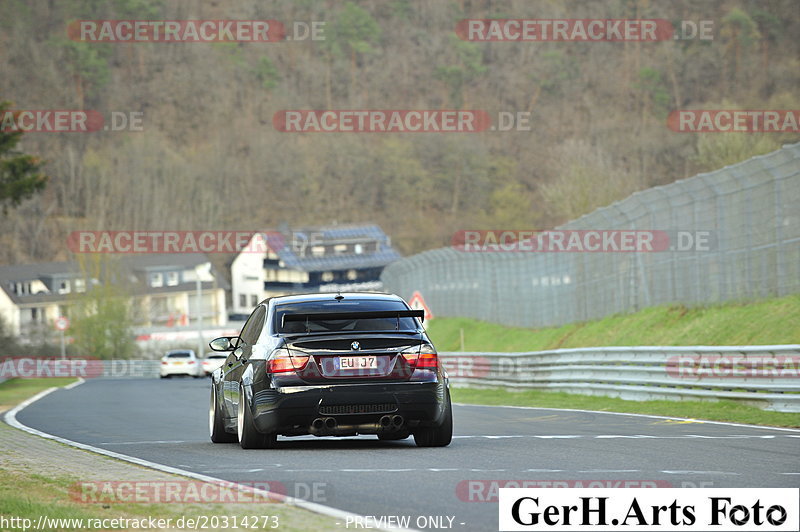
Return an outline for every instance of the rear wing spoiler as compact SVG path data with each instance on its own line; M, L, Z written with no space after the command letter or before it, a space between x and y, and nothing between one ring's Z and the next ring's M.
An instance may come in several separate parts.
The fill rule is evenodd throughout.
M333 320L370 319L395 318L418 318L424 321L424 310L398 310L396 311L372 311L350 312L299 313L287 314L282 315L282 327L288 322L303 322Z

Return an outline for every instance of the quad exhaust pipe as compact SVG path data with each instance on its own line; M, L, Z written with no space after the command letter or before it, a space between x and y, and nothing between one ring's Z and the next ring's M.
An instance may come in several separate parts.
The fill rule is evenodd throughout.
M311 434L319 436L330 435L354 434L358 432L365 433L384 433L400 431L404 428L405 420L401 415L384 415L379 419L378 423L373 423L354 425L340 425L334 417L318 417L313 420L309 431Z

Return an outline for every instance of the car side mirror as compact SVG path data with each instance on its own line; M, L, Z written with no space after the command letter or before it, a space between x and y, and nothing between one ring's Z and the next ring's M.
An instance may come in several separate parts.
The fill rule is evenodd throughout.
M222 352L233 351L239 343L239 337L219 337L209 342L209 347L214 351Z

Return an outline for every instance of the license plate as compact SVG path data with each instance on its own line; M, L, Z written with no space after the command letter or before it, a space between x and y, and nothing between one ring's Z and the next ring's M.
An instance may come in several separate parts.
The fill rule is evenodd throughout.
M336 369L348 370L357 369L376 369L378 368L376 356L354 356L350 357L336 357L334 360L334 365Z

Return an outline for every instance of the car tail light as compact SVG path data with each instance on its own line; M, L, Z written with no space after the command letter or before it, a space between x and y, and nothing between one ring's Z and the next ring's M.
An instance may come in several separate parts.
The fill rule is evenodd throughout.
M162 360L161 363L163 365L168 365L168 361L164 360Z
M189 362L187 363L191 365L196 363L195 362L194 360L189 360L191 361L187 361Z
M436 369L438 366L438 356L434 349L429 345L423 345L421 349L419 348L403 353L403 356L408 364L413 368L418 369Z
M304 369L310 357L306 355L291 355L287 349L279 349L274 351L268 362L267 366L269 373L280 373L298 371Z

